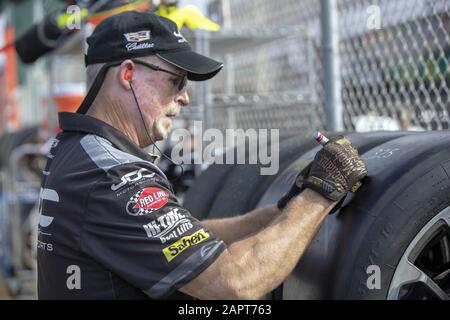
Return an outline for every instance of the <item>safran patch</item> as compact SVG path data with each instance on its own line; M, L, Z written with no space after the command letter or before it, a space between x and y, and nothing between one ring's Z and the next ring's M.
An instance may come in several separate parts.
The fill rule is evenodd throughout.
M159 209L163 207L168 203L169 197L169 193L159 188L153 187L145 188L139 191L131 197L126 206L127 213L133 216L140 216L145 215Z

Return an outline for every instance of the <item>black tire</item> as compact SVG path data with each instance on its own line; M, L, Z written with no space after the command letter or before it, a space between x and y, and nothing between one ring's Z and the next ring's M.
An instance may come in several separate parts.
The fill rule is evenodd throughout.
M14 138L17 133L6 133L1 137L0 142L0 165L3 169L9 165L10 147Z
M188 189L184 197L183 206L188 209L193 216L200 220L206 218L215 199L220 192L227 175L237 164L225 164L229 153L234 154L234 159L233 163L237 163L237 154L236 150L237 146L232 150L228 151L220 156L222 164L213 163L203 172L198 177L192 187ZM248 146L249 142L247 138L245 142L245 160L247 163L248 157Z
M363 155L368 168L370 179L354 196L351 202L337 214L329 216L321 226L307 250L292 273L284 282L283 299L385 299L395 270L400 258L411 241L427 222L436 216L441 209L449 206L450 186L448 165L450 158L450 132L419 133L400 138L378 146ZM370 290L366 285L369 276L366 268L371 265L378 265L381 270L381 289Z
M236 164L237 160L237 154L236 149L239 147L235 147L233 152L234 156L234 164L211 164L196 180L193 186L187 190L184 199L183 206L188 209L193 216L200 220L209 216L210 210L217 196L222 193L222 189L229 173L237 167L242 165ZM245 163L249 163L249 142L246 138L245 145ZM226 159L227 155L223 155L222 162L226 163Z
M323 265L323 259L329 253L328 246L328 236L330 232L327 223L327 219L324 227L318 231L322 231L321 238L312 242L309 248L305 253L302 259L292 275L287 278L283 290L283 294L276 294L276 296L291 299L320 299L326 296L326 291L329 275L330 270ZM316 145L316 147L301 155L291 162L287 168L278 175L274 181L265 191L260 197L257 207L262 207L269 204L274 203L290 188L297 174L312 161L316 153L321 147ZM346 135L361 154L387 141L393 140L406 135L416 134L412 132L369 132L367 133L351 133ZM296 279L301 276L301 280ZM302 285L298 286L301 281Z
M386 299L393 276L400 259L410 243L423 227L441 211L450 206L450 133L447 131L423 133L394 140L368 152L364 156L372 181L362 187L349 206L343 209L339 217L333 217L342 227L335 241L340 244L336 249L337 257L333 266L333 298L342 299ZM366 284L368 277L367 268L371 265L380 266L381 278L380 289L369 289ZM384 153L384 157L376 152L381 148L392 152Z
M316 147L297 157L290 165L290 166L278 175L273 183L267 188L265 192L260 198L257 207L261 207L276 202L283 194L287 192L292 185L299 171L306 167L314 158L315 154L320 150L321 146L316 146ZM374 147L394 139L407 135L416 134L412 132L369 132L365 133L350 133L346 135L352 143L358 150L360 154L363 154Z
M219 193L211 207L210 213L207 218L218 218L242 214L254 208L261 194L265 192L265 186L268 185L275 179L276 175L261 175L261 168L265 166L259 164L236 165L233 169L228 172L226 179ZM305 152L314 147L317 143L310 137L306 138L292 137L279 143L279 171L284 169L291 159Z
M11 154L15 148L23 144L28 143L37 143L38 135L38 127L29 127L16 132L7 133L1 137L0 142L0 167L4 168L8 168L10 164L9 162Z
M199 220L204 219L208 214L211 206L215 198L220 191L220 189L228 171L232 169L233 165L217 164L212 164L203 172L199 176L192 187L188 189L185 195L183 205L191 214L193 216Z
M269 176L260 176L260 169L261 165L239 165L229 172L227 179L220 193L216 198L211 208L211 212L208 218L216 218L245 213L255 208L263 195L266 193L268 187L277 179L277 175ZM285 160L280 163L280 173L297 158L303 156L306 160L300 160L293 172L294 174L289 175L289 181L285 181L281 186L281 192L271 194L270 201L263 204L275 203L292 184L297 172L307 165L313 158L315 154L320 148L312 138L292 138L280 143L280 159ZM401 132L371 132L369 133L351 133L347 135L359 150L362 153L382 143L411 133ZM325 133L330 137L333 133Z

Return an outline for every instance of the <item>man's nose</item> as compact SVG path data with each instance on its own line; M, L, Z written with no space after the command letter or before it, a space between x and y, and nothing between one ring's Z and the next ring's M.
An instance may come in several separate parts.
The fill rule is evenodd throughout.
M184 88L177 96L176 101L179 105L184 106L190 105L189 104L189 96L186 88Z

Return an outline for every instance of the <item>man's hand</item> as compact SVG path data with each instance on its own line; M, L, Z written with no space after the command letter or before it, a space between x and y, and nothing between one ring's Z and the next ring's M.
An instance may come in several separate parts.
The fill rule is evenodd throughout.
M304 181L302 187L311 189L317 192L323 196L333 201L338 201L344 198L345 195L367 175L367 170L364 162L359 155L357 150L353 146L349 140L343 136L337 136L329 141L316 155L314 160L311 165L310 171L308 176Z

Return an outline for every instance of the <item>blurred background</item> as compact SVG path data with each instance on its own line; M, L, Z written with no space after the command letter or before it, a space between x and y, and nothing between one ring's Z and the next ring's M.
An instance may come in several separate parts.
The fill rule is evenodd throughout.
M184 109L174 127L192 129L194 120L202 120L203 128L250 128L279 129L281 138L296 135L309 135L314 128L335 131L411 130L441 130L449 128L450 54L450 0L257 0L111 1L0 0L0 298L35 298L35 234L41 176L51 138L58 132L57 113L61 111L75 111L86 93L84 67L85 39L102 19L124 10L150 10L174 20L196 51L224 61L225 67L214 80L204 83L190 83L191 106ZM202 168L186 167L189 178L179 183L178 189L181 197ZM170 164L160 163L166 171L175 170ZM172 140L160 146L168 151Z

